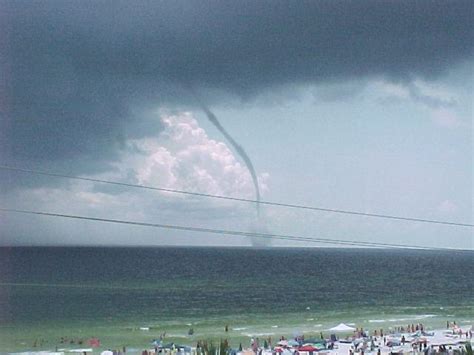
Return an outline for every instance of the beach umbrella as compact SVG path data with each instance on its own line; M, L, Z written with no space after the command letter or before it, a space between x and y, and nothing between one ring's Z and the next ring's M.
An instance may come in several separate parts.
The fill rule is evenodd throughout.
M305 346L309 346L314 347L318 349L320 349L325 348L325 344L318 342L312 342L310 343L306 343L302 345Z
M421 331L417 331L414 333L410 335L413 337L421 337L422 333Z
M396 346L400 346L401 344L401 340L393 338L394 339L391 339L387 340L386 345L390 347Z
M278 345L283 346L288 346L288 344L289 344L287 340L282 340L278 342Z
M298 351L302 351L309 352L315 351L319 350L315 347L311 345L305 345L300 347L299 347Z
M344 332L353 331L356 329L354 328L349 326L343 323L340 323L340 324L334 327L329 329L330 331L339 332Z
M300 344L300 343L294 340L291 340L287 342L289 344L287 345L294 346L299 346Z
M276 347L275 346L274 351L278 353L282 353L283 351L283 349L278 347Z

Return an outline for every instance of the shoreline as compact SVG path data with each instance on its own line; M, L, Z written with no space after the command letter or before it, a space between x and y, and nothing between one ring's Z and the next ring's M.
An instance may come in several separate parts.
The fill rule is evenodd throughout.
M61 344L57 344L53 347L38 343L37 348L34 346L6 352L0 349L1 354L6 353L20 355L59 355L71 353L92 354L100 354L105 351L110 350L117 355L126 353L151 355L155 354L168 355L197 355L204 354L204 350L199 348L199 344L207 344L206 353L217 351L219 344L224 339L230 345L227 354L238 355L309 355L326 354L331 355L348 354L401 354L416 353L435 354L440 345L444 345L446 350L458 350L465 349L465 344L474 345L473 334L474 330L472 325L451 326L447 329L438 329L431 330L420 324L414 332L402 331L404 326L398 326L394 329L381 334L382 329L371 327L370 331L357 328L353 331L341 331L326 329L320 331L304 332L297 336L279 335L277 327L272 333L246 333L243 339L232 332L239 331L246 331L247 327L239 327L231 328L231 333L227 333L228 337L217 336L191 342L188 337L175 334L163 334L163 340L156 339L151 342L144 342L142 346L107 346L97 338L92 338L78 344L74 343L66 344L70 339L65 338ZM149 332L152 336L152 329L141 327L139 331L140 336ZM416 351L412 346L416 343ZM243 340L248 339L246 344ZM312 346L316 349L307 348ZM103 355L112 355L108 353Z

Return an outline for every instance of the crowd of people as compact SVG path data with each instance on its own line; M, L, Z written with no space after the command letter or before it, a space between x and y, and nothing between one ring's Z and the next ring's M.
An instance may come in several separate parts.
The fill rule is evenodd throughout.
M455 322L446 321L446 331L439 330L435 331L426 331L425 325L421 323L395 327L388 330L380 329L369 330L359 327L351 332L346 332L343 338L336 337L334 333L327 337L321 331L318 335L307 338L302 334L288 339L283 335L274 344L271 336L261 339L257 337L250 339L250 346L246 350L240 343L238 348L232 349L226 339L218 344L206 341L198 341L195 348L187 346L180 346L172 343L166 344L162 343L166 336L166 332L161 333L158 339L153 340L154 350L143 350L142 355L165 355L191 354L200 355L219 354L236 355L241 354L270 355L300 355L301 352L313 355L318 351L329 351L342 348L347 349L342 353L351 355L369 353L380 355L388 349L402 348L402 352L408 349L415 353L433 354L442 353L455 354L462 348L461 344L469 344L473 336L472 327L462 328ZM93 348L101 348L101 341L95 337L88 339L69 337L61 337L57 343L56 349L71 345L87 345ZM121 355L126 353L128 349L124 346L119 350L110 350L113 355ZM44 344L44 339L36 339L33 348L40 347ZM447 340L447 343L433 342L434 338ZM311 345L315 346L314 350L301 350ZM224 329L227 334L229 331L229 326L225 325ZM191 327L190 335L195 333ZM454 343L448 341L455 339ZM465 345L466 350L469 345Z
M472 339L472 328L464 330L454 322L447 322L447 329L451 332L445 333L447 337L452 336L461 341L458 345L441 344L433 345L429 339L434 336L436 332L427 332L424 324L420 323L394 327L389 330L377 329L370 331L361 327L354 330L352 334L340 339L333 333L327 339L321 331L318 336L306 340L304 335L299 335L289 339L282 335L276 344L272 344L272 337L261 339L257 337L250 339L250 347L244 350L241 343L238 349L231 349L227 339L218 346L213 346L204 341L199 341L191 353L196 355L219 354L237 355L242 354L269 355L278 355L282 354L295 355L305 354L314 355L319 351L328 351L335 350L339 353L354 355L363 355L367 353L380 355L390 353L416 353L429 355L434 354L464 354L470 343L462 343L462 339ZM155 347L155 352L144 351L142 355L160 354L160 353L172 355L182 353L180 349L175 347L170 349L160 349ZM323 348L308 351L303 349L308 346L307 342L323 346ZM345 352L341 352L343 343L347 346ZM227 324L224 331L228 332Z

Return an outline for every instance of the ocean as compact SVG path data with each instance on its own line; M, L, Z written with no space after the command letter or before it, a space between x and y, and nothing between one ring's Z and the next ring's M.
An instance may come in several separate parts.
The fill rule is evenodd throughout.
M166 340L194 346L198 340L216 340L227 337L235 348L241 343L247 347L252 336L262 338L299 335L316 336L341 322L366 329L388 329L403 325L421 323L433 328L445 328L447 319L466 326L474 323L474 253L468 252L361 249L303 249L193 248L156 247L144 248L0 248L0 351L52 350L58 347L79 347L92 337L100 338L102 348L146 349L153 340L164 334ZM61 338L67 338L68 344L61 343ZM193 335L187 335L192 327Z

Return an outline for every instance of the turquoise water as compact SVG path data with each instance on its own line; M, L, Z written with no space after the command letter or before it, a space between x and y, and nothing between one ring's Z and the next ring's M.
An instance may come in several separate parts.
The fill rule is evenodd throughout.
M281 335L317 334L342 321L371 329L392 327L421 322L432 327L444 327L447 320L455 320L462 325L474 322L474 279L471 272L474 268L473 252L457 252L336 249L258 249L176 248L5 248L0 250L0 349L7 351L61 348L60 337L73 338L75 343L67 347L78 347L77 341L95 336L100 338L103 349L124 347L141 349L150 346L151 340L166 332L166 340L193 345L200 339L230 338L233 345L247 344L251 336L277 338ZM189 328L193 328L195 334L188 336ZM227 323L229 332L223 331Z

